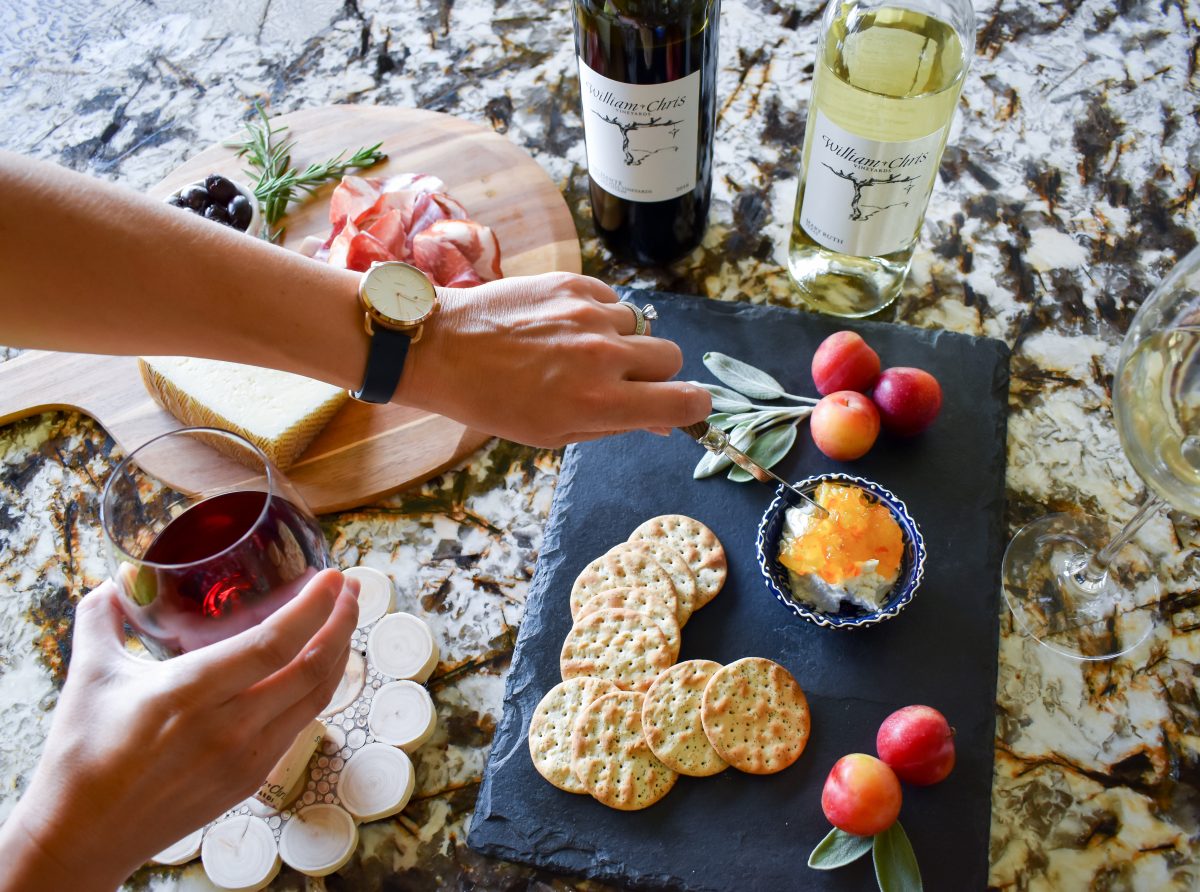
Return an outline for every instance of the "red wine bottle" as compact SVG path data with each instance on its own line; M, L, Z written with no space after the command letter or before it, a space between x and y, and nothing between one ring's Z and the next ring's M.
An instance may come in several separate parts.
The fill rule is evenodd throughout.
M323 535L315 520L284 498L254 491L231 491L200 501L179 515L158 533L143 556L131 591L134 604L127 604L128 620L145 643L160 658L173 656L228 637L253 626L298 594L303 585L326 565Z
M597 234L613 255L642 264L663 264L685 255L700 243L705 231L711 191L720 0L572 0L592 210Z

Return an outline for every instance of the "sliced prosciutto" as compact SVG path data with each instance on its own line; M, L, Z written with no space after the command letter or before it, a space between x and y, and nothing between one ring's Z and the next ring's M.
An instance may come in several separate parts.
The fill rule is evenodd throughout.
M409 262L423 270L435 284L448 287L469 287L502 277L499 242L490 228L470 220L465 207L446 192L442 180L429 174L409 173L386 178L343 177L331 197L329 215L331 229L326 239L306 238L300 251L314 259L361 272L377 261L398 260Z

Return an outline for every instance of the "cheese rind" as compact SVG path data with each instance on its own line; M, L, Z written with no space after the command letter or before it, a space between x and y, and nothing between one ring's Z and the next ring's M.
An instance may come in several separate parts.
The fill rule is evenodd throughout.
M184 357L140 357L139 366L147 390L159 405L185 424L216 427L240 434L260 448L279 469L285 470L293 464L348 399L346 391L331 385L290 373L233 363Z

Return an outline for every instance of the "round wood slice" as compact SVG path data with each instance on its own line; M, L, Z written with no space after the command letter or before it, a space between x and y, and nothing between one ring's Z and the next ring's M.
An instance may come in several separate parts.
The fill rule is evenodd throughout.
M503 273L507 276L581 270L580 248L571 215L555 184L527 152L490 129L437 112L369 106L335 106L295 112L272 119L272 126L287 125L297 144L291 161L296 168L381 141L389 160L365 172L366 177L418 171L438 175L475 220L494 229L501 245ZM374 406L353 402L345 405L287 473L318 514L358 506L428 478L457 463L489 439L445 417L399 406ZM49 409L76 409L95 418L128 453L156 435L182 426L154 403L142 384L134 358L30 351L0 365L0 425ZM246 470L203 446L204 454L190 455L170 469L153 469L182 491L198 491L242 481ZM181 186L214 171L245 181L244 164L226 147L217 144L179 166L149 192L163 198ZM329 185L288 215L286 247L297 247L306 235L327 235Z

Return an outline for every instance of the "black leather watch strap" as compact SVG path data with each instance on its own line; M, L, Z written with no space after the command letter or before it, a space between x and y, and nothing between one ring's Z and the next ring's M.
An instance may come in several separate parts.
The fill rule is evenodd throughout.
M358 391L352 391L351 396L361 401L373 403L386 403L391 401L402 373L412 338L408 333L375 325L371 337L367 364L362 385Z

